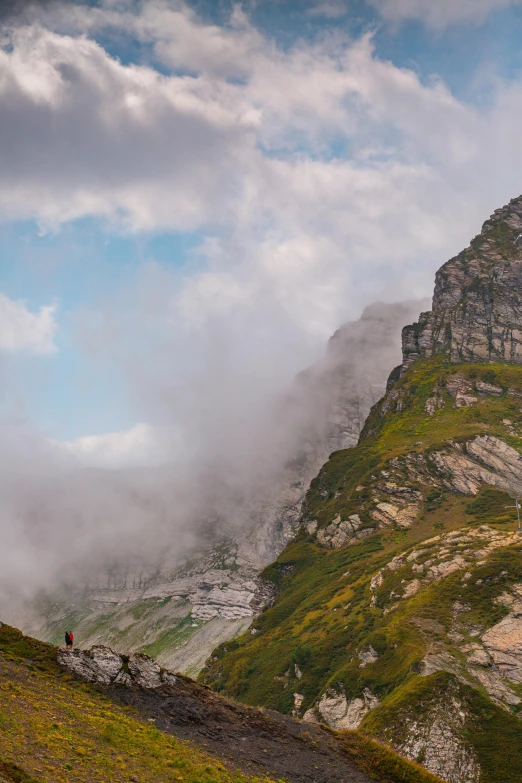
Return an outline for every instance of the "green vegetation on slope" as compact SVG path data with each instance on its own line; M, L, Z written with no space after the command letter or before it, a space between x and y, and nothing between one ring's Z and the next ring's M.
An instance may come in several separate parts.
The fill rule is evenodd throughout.
M314 536L301 532L263 574L278 586L278 600L255 621L256 632L224 644L217 650L203 679L222 691L253 704L264 704L289 713L293 707L292 688L281 688L284 678L293 682L292 668L297 663L304 673L295 689L304 694L306 707L342 665L364 639L378 651L388 649L389 664L383 665L382 691L394 687L415 660L423 654L425 644L420 633L403 628L393 629L393 620L368 607L368 583L371 576L395 554L441 531L489 521L502 529L514 516L503 507L511 502L506 493L486 488L474 499L444 490L437 490L408 481L424 494L424 510L410 531L385 530L355 545L332 551L319 546ZM522 445L522 441L507 433L503 421L509 415L513 424L522 424L520 402L506 395L484 398L473 407L456 409L444 388L446 377L457 373L522 392L522 367L495 365L449 365L440 358L415 364L394 389L401 394L402 410L381 416L382 402L372 411L357 447L334 453L310 487L304 512L307 519L316 519L322 528L339 513L343 519L356 512L367 522L374 482L372 477L394 457L443 447L450 437L453 442L489 432ZM436 385L448 404L430 419L423 410ZM394 656L393 649L400 649L400 654ZM381 627L387 627L388 640Z
M469 745L476 751L481 767L480 783L519 783L522 778L522 758L512 750L522 743L522 726L519 718L494 704L482 693L460 682L451 674L441 671L428 677L416 678L393 694L392 698L369 714L364 723L364 731L384 737L390 742L401 744L406 740L412 714L422 718L422 714L434 708L446 710L449 699L458 697L460 709L466 714L467 718L463 734ZM422 757L417 760L422 764Z
M344 748L357 763L360 768L376 778L381 783L443 783L440 778L431 774L415 763L410 762L385 745L370 738L361 733L354 731L349 731L337 736Z
M118 783L131 780L164 783L182 781L186 783L246 783L254 779L226 768L220 761L210 757L193 746L179 741L137 718L132 711L118 706L89 685L77 681L59 669L56 663L56 648L25 637L13 628L0 626L0 776L17 783L54 783L103 783ZM22 762L24 771L17 767Z
M285 549L285 553L265 573L265 577L272 577L280 587L280 599L257 619L255 626L257 633L222 645L215 653L217 660L210 670L219 674L210 682L218 692L224 691L249 704L262 704L289 714L293 707L293 691L297 690L304 695L307 704L317 696L317 683L326 681L344 662L347 646L357 637L364 638L371 627L372 619L357 611L352 612L351 605L361 588L357 583L357 576L365 572L370 554L381 548L378 540L367 541L350 549L326 552L313 544L302 534ZM296 666L304 673L296 688L284 687L290 683L297 683ZM220 661L225 661L225 667L220 671ZM349 576L341 577L349 569Z
M138 718L132 708L119 706L110 700L110 695L70 676L56 664L56 648L24 636L15 629L0 625L0 781L7 783L39 783L67 781L103 782L136 781L143 783L177 781L195 783L271 783L267 778L254 778L232 771L221 762L199 751L194 744L177 740ZM342 750L364 771L381 783L443 783L440 779L398 755L388 747L357 733L338 735L332 732L336 741L327 745L335 753L324 760L327 766L342 758ZM297 736L297 744L316 746L317 738L305 731ZM263 730L258 711L244 710L253 715L262 737ZM237 717L237 725L242 725L240 704L231 707ZM282 733L281 743L287 749L289 738ZM18 766L21 759L26 770Z
M17 765L9 762L5 762L0 759L0 781L8 781L8 783L40 783L36 779L27 773Z
M495 364L451 365L441 357L415 363L371 414L356 448L334 453L310 487L303 515L325 529L337 516L359 515L365 529L371 526L376 492L390 471L402 472L401 482L421 496L419 516L410 529L387 528L358 543L338 549L327 549L302 530L264 575L278 586L278 600L255 621L255 631L217 649L200 678L221 692L288 713L295 711L294 692L304 697L298 714L302 715L330 690L352 700L368 689L381 702L361 726L371 734L388 739L377 717L382 713L388 722L400 724L395 700L430 684L420 673L424 657L434 651L456 662L467 682L466 701L475 718L467 720L464 731L481 765L481 783L499 783L490 760L500 758L506 770L502 783L522 779L522 765L497 737L501 730L520 743L522 736L519 719L492 703L482 686L467 674L461 646L473 644L478 633L498 622L508 611L495 601L506 588L522 582L521 545L501 548L473 568L473 580L462 581L462 571L423 587L408 600L399 600L405 583L413 582L416 569L433 556L429 553L384 572L382 583L372 593L369 582L394 557L422 546L423 541L458 530L478 531L486 521L492 532L514 530L513 511L504 507L513 503L505 492L486 486L473 498L441 486L430 486L409 470L405 455L422 455L425 472L432 469L426 455L484 434L492 434L522 451L522 411L522 367ZM473 386L478 380L501 388L503 393L480 397L472 407L457 408L445 385L449 377L460 374ZM436 394L444 403L432 417L426 416L425 402ZM363 667L359 654L371 645L378 658ZM422 713L422 704L416 696L409 701L410 717ZM466 608L456 621L456 602ZM432 549L443 548L439 540Z
M516 435L517 427L522 427L522 413L520 407L522 392L522 367L502 364L451 364L440 356L435 359L417 361L393 388L392 393L374 407L366 423L358 447L334 453L311 485L305 508L305 517L318 520L320 526L325 525L338 513L344 518L353 513L359 513L363 519L370 500L369 488L357 493L357 486L368 481L368 477L396 457L413 453L428 453L444 446L448 441L459 442L486 433L500 437L515 448L522 448L522 438ZM484 396L474 406L457 408L445 387L448 378L455 375L463 376L472 384L478 381L497 385L504 390L500 396ZM445 404L433 417L426 416L425 405L435 392Z

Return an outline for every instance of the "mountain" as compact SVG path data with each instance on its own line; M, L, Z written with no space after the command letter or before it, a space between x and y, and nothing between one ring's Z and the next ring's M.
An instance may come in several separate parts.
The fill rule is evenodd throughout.
M145 783L271 783L282 778L290 783L335 783L341 777L347 783L442 783L387 748L354 733L342 736L265 711L245 707L222 698L187 678L162 670L156 662L141 653L122 657L108 647L96 647L89 651L58 649L24 636L13 628L0 624L0 782L5 783L91 783L97 781Z
M198 546L176 562L176 536L163 548L161 560L149 560L141 553L143 542L135 541L135 557L112 562L103 570L92 568L58 589L45 595L8 618L29 633L48 642L60 643L65 627L73 627L78 641L87 647L101 641L112 644L125 653L138 650L154 655L164 666L195 675L202 667L215 646L245 631L259 611L273 599L273 585L259 577L260 571L275 559L295 534L300 524L302 503L311 481L332 451L355 445L368 411L383 394L388 375L401 356L400 328L421 311L424 301L389 304L378 303L366 308L360 320L343 325L330 340L325 358L301 374L273 412L266 448L255 466L255 476L244 481L227 474L213 479L202 479L199 494L207 492L200 515L192 524L198 532ZM160 482L150 474L140 478L141 505L154 510L154 486L169 482L164 474ZM132 542L125 541L127 550L132 549ZM160 469L168 475L169 465Z
M522 759L514 750L522 741L522 535L517 533L515 499L522 491L522 196L494 213L468 248L438 270L432 309L403 330L403 361L390 375L387 393L372 409L356 447L334 452L313 481L304 505L301 531L263 575L277 590L275 602L256 619L249 634L217 648L201 676L202 681L230 696L337 728L354 729L380 739L450 783L518 783L522 778Z

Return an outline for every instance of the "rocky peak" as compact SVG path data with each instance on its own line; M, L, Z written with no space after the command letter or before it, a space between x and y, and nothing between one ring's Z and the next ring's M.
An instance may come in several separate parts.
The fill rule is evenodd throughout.
M498 361L522 364L522 195L496 211L484 224L480 233L465 250L442 266L437 272L432 310L421 314L418 322L404 328L402 333L403 353L403 370L419 357L430 357L439 353L447 354L453 362Z

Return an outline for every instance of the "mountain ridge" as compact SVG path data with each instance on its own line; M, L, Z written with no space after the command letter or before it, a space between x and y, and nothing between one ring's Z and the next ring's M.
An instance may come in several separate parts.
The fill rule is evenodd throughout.
M356 447L334 453L313 480L304 505L301 532L264 574L277 587L276 601L253 623L256 633L216 649L200 679L227 694L339 728L356 729L383 740L451 783L517 783L522 777L522 764L508 749L522 741L522 615L519 611L522 588L522 538L515 533L514 497L522 490L522 370L518 348L521 296L522 255L517 240L522 218L522 199L516 199L485 222L482 234L438 272L433 309L403 331L403 364L392 375L385 396L372 408Z

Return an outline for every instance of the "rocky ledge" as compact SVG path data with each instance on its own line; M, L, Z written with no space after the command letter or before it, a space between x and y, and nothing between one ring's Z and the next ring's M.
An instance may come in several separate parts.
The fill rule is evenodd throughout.
M150 657L142 653L133 653L129 656L119 655L110 646L99 645L85 651L78 649L70 650L64 647L59 648L57 658L59 664L71 673L87 681L102 685L120 684L126 686L136 686L146 689L154 689L166 685L174 685L177 677L171 672L163 669Z

